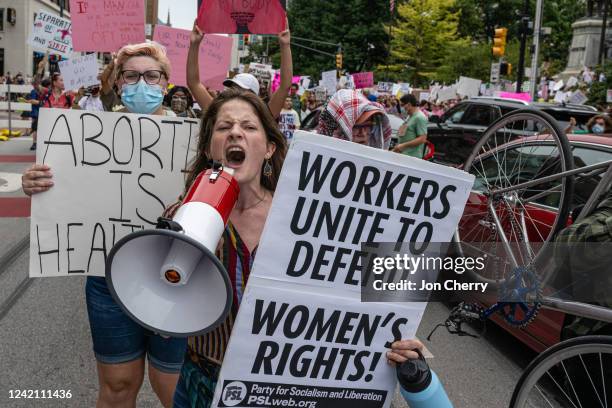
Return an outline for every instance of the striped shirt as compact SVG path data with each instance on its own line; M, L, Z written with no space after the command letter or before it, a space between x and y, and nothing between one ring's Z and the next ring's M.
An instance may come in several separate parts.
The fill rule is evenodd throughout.
M217 256L226 269L233 289L233 299L232 308L225 322L212 331L201 336L190 337L188 341L189 353L199 359L204 359L217 364L221 364L223 359L246 284L252 267L256 249L251 254L230 221L225 230L217 251Z

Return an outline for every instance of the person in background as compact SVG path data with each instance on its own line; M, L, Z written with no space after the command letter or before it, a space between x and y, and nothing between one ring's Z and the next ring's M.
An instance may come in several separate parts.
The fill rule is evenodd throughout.
M278 121L279 125L279 129L286 139L289 144L293 137L294 131L300 128L300 118L298 114L295 110L292 105L292 98L287 96L284 107L281 111Z
M368 100L358 91L346 89L341 89L332 96L321 113L316 131L320 134L351 141L357 143L387 150L391 140L391 128L389 120L382 105Z
M408 116L403 124L398 131L398 144L393 148L393 152L399 153L419 158L423 158L424 152L424 147L427 140L427 130L428 120L418 107L418 103L416 97L410 93L402 96L400 101Z
M193 109L193 99L190 92L189 92L188 88L180 86L174 86L168 93L165 98L165 102L166 106L170 106L173 112L179 117L196 118L197 116Z
M83 110L92 111L105 111L104 105L101 98L100 90L100 86L96 85L88 88L87 89L81 88L77 97L76 104L77 104L76 108Z
M422 100L420 104L420 110L425 116L427 119L431 114L431 107L429 102L425 100Z
M570 121L568 126L565 130L567 134L612 134L612 119L607 115L596 115L589 119L586 125L586 129L576 129L577 123L576 119L573 117L570 118Z
M99 391L96 408L134 407L144 378L146 360L148 360L148 377L154 391L165 408L172 407L172 400L187 343L185 339L163 337L144 328L133 321L115 302L103 277L88 276L85 288L87 309L95 357L97 364ZM125 112L150 115L175 116L173 112L164 109L162 105L170 74L170 62L163 47L156 43L143 43L124 46L117 54L112 75ZM22 188L27 195L44 192L53 187L51 168L47 165L35 164L22 175ZM53 88L61 87L56 77Z
M301 121L301 117L302 105L300 96L298 94L299 89L299 85L294 83L292 83L290 87L289 96L291 98L292 108L297 114L298 112L298 117ZM284 106L283 109L286 109L286 106Z
M33 88L26 98L26 102L32 105L30 113L31 121L31 135L33 139L33 142L29 150L35 151L37 146L36 138L37 134L39 112L42 95L40 80L37 76L33 79L32 86Z
M64 91L64 82L61 73L56 72L51 75L50 89L43 98L40 106L44 108L72 109L74 98L71 94Z
M199 59L199 51L204 35L195 22L194 24L190 39L190 46L188 54L187 67L187 79L188 87L196 101L205 112L213 101L213 97L208 91L206 87L200 82ZM290 44L290 33L287 22L287 30L278 34L281 58L281 70L280 68L281 82L279 88L272 94L267 104L274 118L278 118L283 107L291 85L293 74L293 68ZM259 96L260 85L256 78L250 74L238 74L234 78L227 80L224 84L228 83L230 87L235 86L252 91Z

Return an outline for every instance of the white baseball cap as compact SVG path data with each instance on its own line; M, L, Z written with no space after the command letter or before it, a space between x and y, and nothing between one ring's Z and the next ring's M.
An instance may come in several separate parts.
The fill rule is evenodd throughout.
M223 86L230 87L235 84L244 89L253 91L257 95L259 95L259 83L257 79L252 74L246 73L241 73L230 79L226 79L223 83Z

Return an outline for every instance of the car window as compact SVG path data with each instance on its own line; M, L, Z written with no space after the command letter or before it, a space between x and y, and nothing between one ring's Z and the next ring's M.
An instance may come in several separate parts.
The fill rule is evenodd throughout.
M463 117L461 122L464 124L470 125L487 127L494 122L497 117L495 107L487 105L476 104L471 106L467 113Z
M465 104L461 104L456 106L444 114L443 118L443 122L449 122L455 124L460 123L462 118L466 111L469 105Z
M572 146L572 151L574 158L575 167L582 167L599 163L610 160L612 160L612 151L610 150L597 149L593 147L589 147L578 145ZM572 209L585 204L602 177L602 174L587 178L582 178L575 182L573 199L572 202Z
M565 129L569 126L571 118L574 117L576 120L576 125L575 130L587 130L587 124L591 117L595 115L596 113L564 111L562 111L555 109L541 109L545 112L551 115L558 122L561 129Z

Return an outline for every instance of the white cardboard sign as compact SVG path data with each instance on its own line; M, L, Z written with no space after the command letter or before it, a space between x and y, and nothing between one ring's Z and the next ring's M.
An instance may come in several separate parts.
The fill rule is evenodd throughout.
M449 242L454 232L475 178L462 171L414 158L298 130L287 154L247 286L225 356L212 406L227 407L291 406L298 401L311 401L311 406L389 408L396 383L394 370L382 358L393 340L414 337L426 303L361 303L361 272L362 242ZM346 331L347 324L355 327ZM421 202L428 196L428 204Z
M76 90L82 87L87 87L99 84L98 75L99 68L96 58L96 54L94 53L64 61L60 61L59 65L64 81L66 89L71 90Z
M322 79L320 85L326 88L329 95L335 94L338 82L337 77L337 70L332 70L330 71L322 72Z
M104 276L106 256L115 243L124 236L136 230L154 228L157 218L163 214L164 207L175 202L184 188L184 174L197 143L199 121L172 117L56 109L41 109L38 132L37 163L49 165L52 169L54 185L49 191L33 195L30 234L30 277L39 277L81 275Z
M463 97L474 97L479 95L480 87L482 81L480 80L467 77L461 77L457 85L457 94Z
M28 42L33 48L52 54L58 54L66 58L70 58L73 52L72 39L72 25L70 20L62 18L57 15L49 13L41 9L36 14L33 27Z

